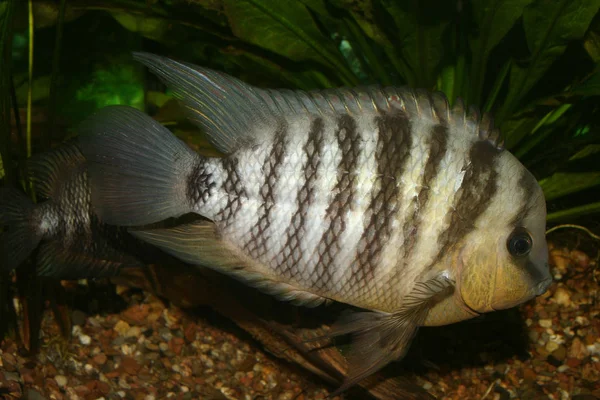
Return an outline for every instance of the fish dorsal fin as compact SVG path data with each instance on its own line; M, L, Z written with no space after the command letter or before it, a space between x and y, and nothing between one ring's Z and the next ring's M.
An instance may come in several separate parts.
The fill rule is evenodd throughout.
M277 281L266 274L260 266L241 254L231 245L221 238L214 223L207 221L198 221L192 223L178 226L174 228L145 230L128 230L132 235L161 249L187 263L210 268L231 276L281 300L288 301L293 304L314 307L319 305L327 300L323 297L301 290L290 284Z
M74 173L78 173L79 169L83 167L85 163L85 159L79 150L75 145L70 144L62 146L47 152L32 157L28 162L29 172L34 182L37 193L43 197L48 198L55 198L61 191L61 187Z
M255 88L237 79L219 72L147 53L134 53L134 58L147 66L150 70L161 78L183 104L191 120L201 126L206 132L214 146L225 154L231 153L243 146L251 144L262 134L267 134L276 126L272 114Z
M398 110L402 110L411 116L420 117L424 116L437 120L464 126L478 133L480 138L498 142L498 131L493 129L489 114L480 119L478 111L474 109L467 113L459 100L458 106L450 108L443 93L403 87L386 87L374 86L317 90L309 92L290 90L259 89L221 72L147 53L134 53L134 57L161 78L183 104L191 120L203 128L219 151L229 154L243 146L256 143L273 135L285 119L295 116L333 116L347 114L356 116Z
M342 386L330 395L337 395L382 368L389 363L404 357L419 328L425 320L430 309L438 302L451 295L454 288L454 282L443 274L439 275L425 282L418 282L410 293L404 300L404 304L399 311L392 313L368 312L351 312L344 315L333 325L326 337L334 337L348 334L352 334L352 343L347 357L349 365L348 374Z

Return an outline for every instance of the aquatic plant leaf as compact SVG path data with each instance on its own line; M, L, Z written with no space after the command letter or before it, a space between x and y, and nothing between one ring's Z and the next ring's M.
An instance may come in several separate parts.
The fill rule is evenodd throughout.
M600 144L593 144L585 147L577 152L577 153L570 157L569 161L571 161L585 158L593 155L597 153L600 153Z
M123 27L132 32L135 32L147 38L155 40L160 42L169 30L169 23L164 18L160 18L143 15L137 15L125 12L116 11L112 11L111 14Z
M600 96L600 70L581 83L575 85L566 93L570 95L595 96Z
M597 214L600 213L600 202L591 203L550 213L547 216L547 222L553 223L557 222L573 220L575 218L593 214Z
M600 185L600 172L570 173L558 172L547 178L543 179L539 182L544 192L547 201L551 200L573 193L599 185Z
M340 75L343 84L357 84L357 79L345 63L343 58L331 39L321 34L313 18L304 4L293 0L268 1L264 0L224 0L225 10L231 25L231 29L237 37L295 61L312 61L333 69Z
M517 109L520 102L540 79L558 57L563 54L569 42L583 37L590 23L600 8L600 2L596 0L559 0L553 1L535 0L523 11L523 25L530 54L529 58L525 63L515 62L510 75L510 84L505 104L497 116L498 120L504 120Z
M448 50L447 44L443 42L443 38L447 37L450 25L457 12L456 3L452 1L441 1L432 0L401 2L390 0L382 0L381 2L392 18L395 23L393 30L395 37L395 46L401 48L400 52L415 77L404 76L410 86L433 89L436 82L437 73L441 62Z
M473 12L473 16L478 26L469 39L470 46L473 57L471 64L471 77L470 75L471 89L470 95L466 102L470 104L480 104L482 92L487 66L488 58L491 52L514 25L517 20L521 17L526 6L530 4L533 0L472 0L471 3Z
M119 64L105 69L99 69L94 72L94 75L90 82L79 90L76 95L78 100L93 102L98 109L109 105L128 105L142 110L144 106L144 98L143 87L140 75L139 70L136 66Z

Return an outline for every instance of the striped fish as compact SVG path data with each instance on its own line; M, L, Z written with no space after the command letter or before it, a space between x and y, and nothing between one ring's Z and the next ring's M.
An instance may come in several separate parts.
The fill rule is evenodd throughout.
M419 326L445 325L491 311L515 306L545 292L551 281L545 237L545 199L535 179L499 142L499 134L487 115L480 118L476 111L466 112L460 103L452 110L442 94L396 88L343 89L309 92L258 89L221 73L141 52L134 56L165 81L181 101L192 120L205 130L224 158L206 158L195 153L158 123L137 110L118 106L106 108L91 117L82 125L81 149L90 163L93 203L98 215L107 223L134 227L193 212L207 219L171 229L133 230L134 235L192 264L207 266L239 279L281 299L310 307L335 300L364 310L344 318L332 329L331 336L351 333L356 337L349 359L352 369L341 391L405 354Z

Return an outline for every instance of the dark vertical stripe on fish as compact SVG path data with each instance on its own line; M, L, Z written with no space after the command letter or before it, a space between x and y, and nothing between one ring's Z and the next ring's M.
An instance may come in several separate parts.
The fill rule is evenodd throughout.
M527 169L523 169L519 181L519 186L523 189L523 194L521 198L521 205L519 210L516 214L514 218L511 222L511 225L515 227L521 226L525 217L534 203L534 196L538 193L537 189L539 186L535 178Z
M431 192L430 187L435 181L440 170L440 165L446 154L448 149L448 145L449 131L447 125L438 125L432 126L432 131L429 136L427 143L429 150L428 157L424 168L423 177L420 189L416 197L413 198L411 206L412 213L406 220L403 227L404 237L404 260L410 260L415 246L421 224L424 222L421 212L427 208Z
M244 200L247 199L247 192L238 171L239 159L234 157L228 157L220 159L222 170L226 176L223 185L223 189L227 195L227 204L216 214L216 220L222 222L225 227L229 226L235 219L242 206Z
M475 228L476 221L487 209L496 193L498 174L495 168L495 159L502 151L488 141L477 141L472 146L469 152L470 166L466 172L460 188L455 197L451 210L446 216L446 228L439 236L437 242L441 244L440 249L432 262L424 269L423 274L427 272L446 255L449 250L458 243Z
M332 191L335 195L331 203L327 208L325 219L329 226L322 236L316 248L318 259L312 274L311 279L317 289L322 289L333 281L333 264L340 251L340 237L346 228L346 216L352 209L352 205L355 196L357 183L358 165L361 150L360 135L357 129L357 123L352 117L345 115L338 119L335 135L341 154L341 159L337 169L337 181Z
M292 218L289 226L286 232L286 241L280 255L281 259L279 267L284 275L290 278L294 275L294 269L298 264L302 255L300 245L301 241L305 235L307 220L307 214L310 206L313 202L316 182L318 178L318 173L324 148L324 124L322 118L318 118L312 121L306 144L302 147L307 159L302 167L304 174L304 183L299 189L296 197L297 205L297 209Z
M378 129L378 138L376 147L377 179L379 188L371 192L371 200L365 215L370 219L365 227L357 249L356 258L351 266L352 277L346 284L352 287L363 282L369 282L375 279L376 269L379 264L381 253L385 244L391 235L394 217L398 213L402 200L400 194L400 184L410 153L412 138L410 121L403 111L378 116L375 121Z
M270 153L266 158L262 169L265 175L265 180L259 191L262 201L258 211L258 220L251 230L249 240L244 247L248 254L256 259L262 259L267 252L267 244L269 237L268 230L271 224L271 211L275 203L276 186L280 178L280 168L285 155L287 136L287 125L282 123L277 130L275 134L273 144Z

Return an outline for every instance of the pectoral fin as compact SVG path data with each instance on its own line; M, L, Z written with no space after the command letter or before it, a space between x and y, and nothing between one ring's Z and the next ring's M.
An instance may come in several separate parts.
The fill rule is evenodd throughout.
M344 383L332 396L336 395L354 385L366 377L376 372L392 361L402 358L407 352L411 342L433 305L451 294L454 288L454 282L441 275L428 281L417 283L410 294L406 298L403 308L396 313L359 312L346 315L333 325L328 337L334 337L347 334L353 334L352 346L347 357L349 365L348 374Z
M267 268L242 254L237 248L227 241L222 239L214 223L207 221L199 221L167 229L139 230L129 230L131 234L144 241L154 245L185 262L214 269L222 273L229 275L281 300L308 307L315 307L326 301L327 299L294 286L286 282L279 281L276 276L271 275Z

